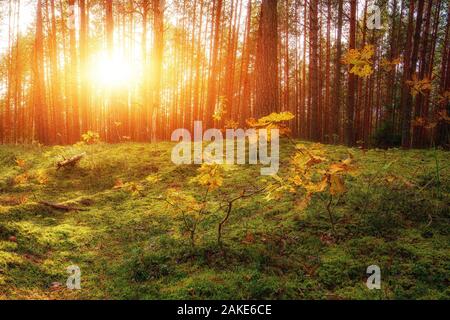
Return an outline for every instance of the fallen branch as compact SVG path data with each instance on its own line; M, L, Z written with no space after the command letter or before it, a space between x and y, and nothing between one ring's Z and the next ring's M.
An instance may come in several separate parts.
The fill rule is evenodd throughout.
M73 211L89 211L86 209L73 207L66 205L48 202L46 201L39 201L38 203L42 205L47 206L54 209L68 212Z
M83 153L72 157L71 158L62 160L57 163L57 170L61 169L59 168L70 167L74 167L86 154L87 153Z

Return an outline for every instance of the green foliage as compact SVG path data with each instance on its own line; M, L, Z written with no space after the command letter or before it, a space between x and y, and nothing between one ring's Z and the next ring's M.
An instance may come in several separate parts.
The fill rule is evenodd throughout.
M384 148L400 146L401 142L401 136L395 132L394 128L391 121L384 121L374 133L372 136L372 143L374 146Z

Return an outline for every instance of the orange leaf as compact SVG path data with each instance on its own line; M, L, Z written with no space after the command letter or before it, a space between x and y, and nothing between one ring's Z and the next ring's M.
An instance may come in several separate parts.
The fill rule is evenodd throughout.
M113 188L114 189L121 189L124 185L123 181L121 179L117 179Z
M249 243L247 244L254 243L255 240L253 234L249 232L248 231L243 241L245 243Z
M332 175L330 175L330 193L331 195L335 195L342 194L346 192L346 188L342 179L343 178L339 176L334 174Z
M16 159L15 161L17 165L18 166L22 168L25 167L26 163L26 161L22 159Z

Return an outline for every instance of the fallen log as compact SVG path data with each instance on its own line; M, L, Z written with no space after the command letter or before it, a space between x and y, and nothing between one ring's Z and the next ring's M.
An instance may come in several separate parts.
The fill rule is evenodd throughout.
M86 154L87 153L83 153L72 157L71 158L62 160L57 163L57 170L61 169L59 168L70 167L74 167Z
M45 206L58 210L63 211L69 212L72 211L88 211L88 209L73 207L67 205L54 203L45 201L39 201L38 203Z

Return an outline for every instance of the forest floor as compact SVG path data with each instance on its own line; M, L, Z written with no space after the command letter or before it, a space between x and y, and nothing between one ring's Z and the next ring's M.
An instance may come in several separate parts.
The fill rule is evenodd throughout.
M196 247L192 248L181 228L181 219L172 213L174 209L158 198L169 188L196 192L196 186L189 182L197 173L197 165L174 166L170 159L173 143L138 144L130 143L111 145L101 143L94 145L77 145L64 147L20 146L0 146L0 299L348 299L450 299L450 255L450 153L437 150L352 150L359 172L346 180L348 192L334 204L337 237L333 237L324 203L318 195L306 209L299 209L293 201L266 201L264 194L240 200L224 228L222 251L216 244L217 223L224 215L212 215L199 226ZM264 178L259 175L260 166L246 165L227 171L220 193L230 194ZM66 267L77 264L81 271L81 290L70 290L65 288L68 275ZM378 265L381 269L381 290L369 290L366 285L368 265ZM86 151L86 157L74 168L56 170L55 161ZM349 149L345 147L321 145L327 158L344 159ZM63 212L38 203L42 200L69 204L86 210ZM281 173L287 167L294 149L285 142L281 147Z

